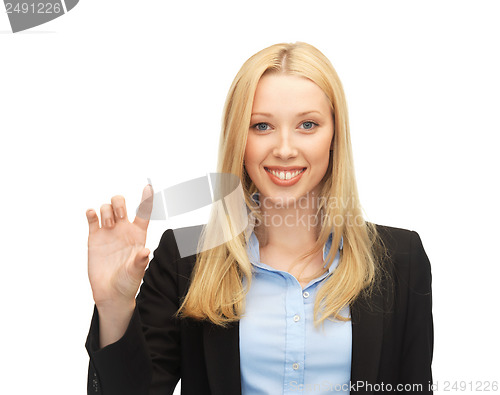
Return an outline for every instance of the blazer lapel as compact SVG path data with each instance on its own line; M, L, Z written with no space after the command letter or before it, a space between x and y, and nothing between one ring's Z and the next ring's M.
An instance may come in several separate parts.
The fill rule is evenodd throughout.
M211 393L219 395L241 395L240 357L239 348L239 322L232 323L226 329L208 322L203 322L203 332L204 348L208 379Z
M377 380L382 343L383 325L383 299L381 294L376 291L370 299L368 305L366 300L360 299L355 301L351 306L352 342L351 377L351 383L355 386L358 381L360 382L374 384ZM356 393L361 394L372 394L372 391L367 391L365 387L361 387Z

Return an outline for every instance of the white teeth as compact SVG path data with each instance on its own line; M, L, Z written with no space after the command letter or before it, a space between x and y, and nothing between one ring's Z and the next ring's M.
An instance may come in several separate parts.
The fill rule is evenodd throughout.
M295 171L294 172L282 171L278 172L270 169L267 169L267 171L274 175L282 180L290 180L290 179L295 177L304 171L304 169Z

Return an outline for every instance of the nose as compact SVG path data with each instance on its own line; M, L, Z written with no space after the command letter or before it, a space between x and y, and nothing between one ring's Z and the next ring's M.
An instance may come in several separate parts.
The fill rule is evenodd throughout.
M273 150L273 155L284 160L287 160L294 157L298 156L298 150L295 142L293 138L293 131L283 130L277 134L277 139L276 144Z

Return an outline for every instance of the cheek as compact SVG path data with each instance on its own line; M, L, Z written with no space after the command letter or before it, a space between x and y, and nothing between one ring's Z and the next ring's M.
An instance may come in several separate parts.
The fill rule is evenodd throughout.
M250 163L255 161L258 159L259 153L258 145L249 137L247 140L244 157L246 163Z
M310 159L314 164L319 165L328 164L330 156L330 142L325 140L326 141L319 141L315 144L310 145L308 150Z
M324 142L319 142L313 146L309 152L309 161L311 164L313 169L314 177L318 181L324 176L328 168L331 153L329 144Z

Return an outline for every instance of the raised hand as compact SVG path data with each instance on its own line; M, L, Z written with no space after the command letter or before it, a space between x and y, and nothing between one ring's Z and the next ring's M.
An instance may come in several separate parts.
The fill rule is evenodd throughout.
M113 197L110 204L103 204L100 209L101 217L101 227L99 223L99 219L95 211L91 209L87 210L86 214L89 225L88 250L88 274L96 307L104 309L118 309L122 306L129 306L135 303L135 298L149 261L149 249L145 248L146 235L153 204L153 188L149 184L144 188L140 206L136 217L132 223L128 220L124 197L119 195Z

